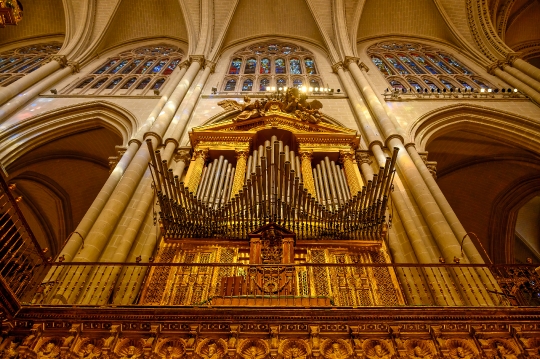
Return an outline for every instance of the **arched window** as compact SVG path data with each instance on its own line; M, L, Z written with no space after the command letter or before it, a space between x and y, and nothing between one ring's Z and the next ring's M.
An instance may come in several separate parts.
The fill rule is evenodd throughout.
M244 74L255 74L255 70L256 68L257 62L255 58L250 58L246 61L246 65L244 70Z
M270 74L271 72L271 70L270 59L266 58L264 58L261 60L260 69L260 74Z
M264 78L260 80L259 91L266 91L269 86L270 82L271 81L267 78Z
M224 91L233 91L232 78L236 80L234 87L235 89L237 84L241 85L241 91L266 91L268 87L284 88L289 85L296 86L304 86L311 85L312 75L318 75L317 65L315 62L313 53L297 45L272 41L257 43L241 49L232 55L230 62L231 65L227 72L223 87ZM313 79L318 82L317 88L324 82L319 78ZM248 79L243 76L247 74L252 83L251 85L245 83ZM275 80L271 79L275 76Z
M165 80L166 79L162 78L156 81L152 87L152 89L156 90L161 88L161 87L165 81Z
M367 51L373 63L384 76L392 87L401 86L422 92L426 89L430 92L434 90L435 92L457 88L465 88L470 90L477 86L481 88L493 88L488 82L478 77L468 68L452 56L430 46L417 43L382 42L369 47Z
M49 59L59 51L62 45L56 42L34 45L19 48L0 54L0 73L5 74L0 81L3 87L13 83L25 75L34 71L44 64Z
M276 82L278 88L280 87L282 88L287 86L287 80L284 78L278 78Z
M253 80L250 79L246 79L243 83L242 87L242 91L252 91L253 85Z
M87 86L89 84L94 80L94 77L90 77L80 82L76 87L77 88L83 88Z
M305 58L304 60L304 64L306 69L306 73L310 75L316 74L317 73L315 67L314 61L310 58Z
M145 78L137 85L136 89L140 90L143 89L147 86L151 79L150 77L146 77L148 78Z
M234 79L230 79L232 80L228 80L225 86L225 91L234 91L236 86L237 81Z
M279 58L275 60L276 74L285 74L286 72L285 62L284 59L280 58Z
M109 78L103 78L99 80L94 83L91 87L93 89L97 89L101 87L108 79Z
M98 75L89 81L94 81L90 87L91 89L108 90L107 93L113 95L123 95L132 93L135 90L146 90L136 94L142 94L151 93L151 89L159 89L166 81L166 77L170 75L178 66L183 56L183 52L176 47L167 45L159 45L157 46L146 46L137 48L123 52L118 55L108 59L98 67L93 70L91 74ZM82 93L86 92L88 83L81 87L85 80L75 86L72 85L62 92L67 93L72 89L78 89L83 88ZM107 85L102 87L104 78ZM93 94L99 91L92 91ZM148 86L151 82L152 86Z
M310 79L309 83L311 87L315 89L315 88L319 88L320 86L319 81L315 79Z
M136 77L134 77L130 78L128 81L127 80L121 88L124 89L129 89L137 79Z
M240 74L240 69L242 64L242 60L240 58L236 58L231 61L231 65L229 70L229 74Z
M407 88L399 81L395 80L392 80L391 79L390 84L393 89L396 89L402 91Z
M300 64L300 60L296 58L292 58L291 60L290 58L290 73L293 74L301 74L302 72Z

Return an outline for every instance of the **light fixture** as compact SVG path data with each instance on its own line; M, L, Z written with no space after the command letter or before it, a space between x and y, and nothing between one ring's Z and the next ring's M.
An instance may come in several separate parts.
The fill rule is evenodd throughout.
M282 91L282 87L279 87L278 90L281 91Z
M309 87L309 92L313 92L313 87Z
M317 88L316 86L314 89L315 92L318 92L319 90L318 86Z
M306 90L307 90L305 86L302 86L301 89L302 92L306 92Z
M51 93L55 95L57 94L57 90L54 88L50 90Z
M518 92L518 89L516 88L514 88L514 92Z
M212 87L211 92L212 90L212 94L215 94L213 95L217 94L217 89L216 87ZM159 90L155 90L154 89L154 93L157 95L159 95ZM155 92L157 91L157 93Z
M271 90L274 91L276 90L276 87L272 86L274 87L271 87Z
M286 86L284 86L283 89L285 91L287 91L288 87Z
M160 94L160 90L158 89L154 89L154 95L159 96ZM212 88L212 93L215 94L216 94L217 90L217 88Z
M492 89L490 87L488 90L488 93L491 93L492 91Z
M483 87L480 91L482 92L480 93L484 93L485 91L485 90Z

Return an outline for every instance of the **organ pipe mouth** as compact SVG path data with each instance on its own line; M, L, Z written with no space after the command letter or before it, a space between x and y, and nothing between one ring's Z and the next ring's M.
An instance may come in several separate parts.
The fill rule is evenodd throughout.
M216 158L205 166L199 167L198 182L193 193L162 157L160 151L154 151L151 141L146 140L150 155L150 169L160 208L160 216L165 238L213 238L246 239L248 234L269 223L273 223L293 232L301 239L331 239L376 240L381 238L387 200L395 172L394 168L399 149L395 148L393 154L367 184L358 193L352 193L348 184L346 169L326 156L318 163L311 164L309 159L303 158L310 165L302 167L299 157L279 140L273 138L244 158L243 168L235 167L223 156Z

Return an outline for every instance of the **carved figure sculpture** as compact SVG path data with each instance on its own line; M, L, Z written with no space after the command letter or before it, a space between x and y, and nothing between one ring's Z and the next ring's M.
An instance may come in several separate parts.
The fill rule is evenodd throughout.
M58 346L53 342L49 342L40 348L40 349L37 354L38 358L54 358L58 357L60 352Z
M82 359L90 359L99 358L100 356L100 349L96 347L93 343L89 342L88 343L82 347L82 348L79 353L79 357Z
M418 345L414 347L412 355L409 355L411 359L431 359L432 355L430 354L426 354L423 349L419 346Z
M269 352L268 345L262 340L253 339L251 340L244 340L239 347L238 352L241 357L245 359L261 359L267 356Z
M371 355L367 354L368 358L373 359L391 359L390 353L384 349L383 348L380 344L376 344L373 348L372 353Z
M181 341L177 340L162 340L158 345L157 354L163 359L175 359L179 358L183 355L184 351L184 345Z
M131 345L126 348L126 349L121 351L122 354L121 359L138 359L140 356L141 358L141 353L140 349L132 345Z
M472 359L473 356L469 354L465 351L463 347L462 348L461 346L456 348L456 355L452 357L462 359Z
M12 342L3 350L2 355L2 359L14 359L16 358L18 354L17 350L16 350L19 344L14 342Z
M201 353L201 356L205 359L219 359L220 357L220 355L218 351L217 352L217 347L215 343L210 343L208 346L208 351L205 353Z
M507 349L502 343L497 343L495 358L496 357L500 359L517 359L517 357L512 351Z
M328 359L344 359L348 356L346 352L342 350L340 343L336 342L333 342L331 348L326 355Z

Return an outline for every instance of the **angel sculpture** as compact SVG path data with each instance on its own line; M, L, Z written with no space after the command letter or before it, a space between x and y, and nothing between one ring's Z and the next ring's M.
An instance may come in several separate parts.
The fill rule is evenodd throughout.
M266 356L265 352L254 345L253 345L246 349L243 353L242 353L245 359L262 359Z
M59 350L56 345L52 342L50 342L45 345L45 347L38 352L38 358L55 358L59 356Z
M391 359L391 356L385 352L381 346L381 345L378 344L374 346L374 354L376 355L367 356L371 359Z
M18 353L17 351L18 343L12 342L11 342L8 347L3 350L2 355L2 359L13 359L17 357Z

